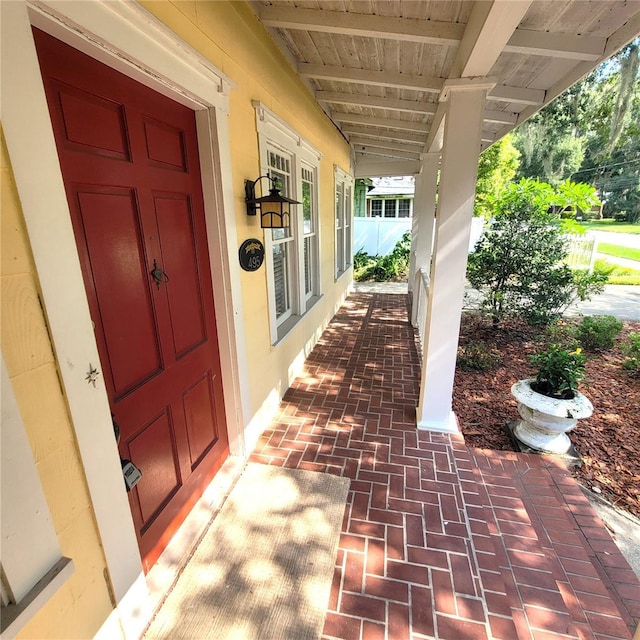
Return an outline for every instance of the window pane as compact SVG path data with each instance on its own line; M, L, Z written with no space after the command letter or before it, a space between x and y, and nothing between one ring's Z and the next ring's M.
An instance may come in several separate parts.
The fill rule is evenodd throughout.
M303 230L303 234L310 234L313 230L312 207L312 184L303 180L302 185Z
M388 199L384 201L384 218L392 218L396 217L396 199Z
M345 213L345 252L346 262L345 267L352 263L352 227L351 223L352 215L352 195L350 187L346 190Z
M398 202L398 218L408 218L410 215L410 199L400 199Z
M312 236L304 237L304 271L305 295L312 294L312 258L313 260L312 251Z
M275 290L276 316L279 317L285 313L290 309L290 305L288 285L288 253L286 244L278 244L273 246L273 265Z
M371 217L382 217L382 200L371 200Z

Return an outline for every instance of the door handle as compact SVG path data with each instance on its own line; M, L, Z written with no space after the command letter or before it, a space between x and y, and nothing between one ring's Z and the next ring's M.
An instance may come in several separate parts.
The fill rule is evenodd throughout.
M169 282L169 277L164 270L160 268L158 264L156 259L154 259L153 264L153 268L150 273L155 282L159 291L161 284Z

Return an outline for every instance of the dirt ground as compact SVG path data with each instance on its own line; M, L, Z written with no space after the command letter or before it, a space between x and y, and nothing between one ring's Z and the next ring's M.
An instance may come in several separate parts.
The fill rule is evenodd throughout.
M611 350L598 353L587 352L587 379L581 383L580 389L595 405L592 417L580 421L570 436L583 461L582 467L573 471L579 482L597 492L618 507L640 518L640 377L634 377L621 366L625 358L620 346L630 331L640 332L640 322L625 322L616 344ZM459 346L463 348L471 342L484 341L500 359L498 363L484 371L457 368L454 393L454 408L467 442L471 446L490 449L515 450L505 425L519 418L515 399L510 395L510 387L519 379L531 377L535 371L526 357L544 348L550 339L544 330L532 328L522 322L510 320L495 332L488 321L475 313L467 313L463 316ZM566 320L560 330L566 330L578 320Z

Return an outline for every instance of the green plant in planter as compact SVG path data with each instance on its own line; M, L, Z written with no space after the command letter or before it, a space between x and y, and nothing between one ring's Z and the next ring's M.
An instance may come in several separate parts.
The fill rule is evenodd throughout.
M549 397L563 399L569 399L573 398L580 382L585 376L585 365L586 359L579 348L571 351L556 344L553 344L546 350L530 356L531 363L538 369L535 381L530 387L535 391Z

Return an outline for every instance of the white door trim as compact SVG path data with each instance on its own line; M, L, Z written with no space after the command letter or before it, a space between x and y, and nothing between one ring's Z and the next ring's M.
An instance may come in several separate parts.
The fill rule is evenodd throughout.
M232 452L243 452L243 428L248 420L248 406L244 330L239 271L230 267L229 254L237 244L235 224L227 115L230 80L137 4L128 2L25 2L2 2L2 122L59 366L116 601L120 602L134 584L141 585L141 562L115 444L106 392L101 376L95 388L84 380L90 363L96 366L99 360L50 119L31 31L31 23L68 43L187 106L196 109L207 222L213 277L229 436Z

